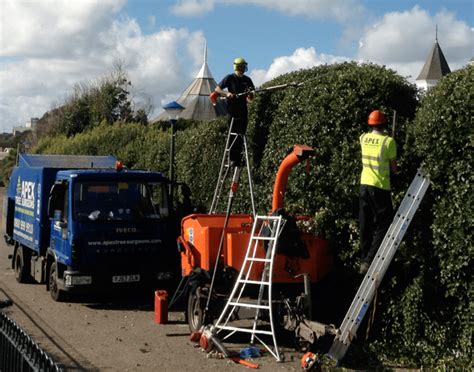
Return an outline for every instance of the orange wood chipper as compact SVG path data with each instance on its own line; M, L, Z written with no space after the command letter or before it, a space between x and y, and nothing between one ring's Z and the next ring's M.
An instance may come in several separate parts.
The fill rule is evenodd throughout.
M234 284L236 275L241 268L248 246L254 216L250 214L191 214L181 221L181 235L178 239L178 244L181 255L182 279L172 302L187 295L187 306L186 313L189 326L192 332L199 330L203 324L215 319ZM314 149L305 145L295 145L280 165L274 186L272 208L271 213L284 216L286 223L278 241L273 270L273 284L279 288L279 293L284 287L285 293L292 293L296 296L301 294L302 284L305 279L313 284L322 279L333 268L333 259L328 250L328 242L309 233L299 232L295 220L284 211L284 197L289 175L294 166L314 154ZM264 265L256 263L251 272L250 279L259 279ZM214 267L217 267L215 286L209 301L209 286ZM266 257L263 243L258 249L257 257ZM206 303L211 304L209 310L205 315ZM226 225L223 237L223 227ZM222 239L224 243L219 247Z

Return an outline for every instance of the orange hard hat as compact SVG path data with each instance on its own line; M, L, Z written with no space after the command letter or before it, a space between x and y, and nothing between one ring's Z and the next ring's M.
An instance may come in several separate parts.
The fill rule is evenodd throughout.
M368 118L368 124L371 125L378 125L385 124L386 122L386 117L384 113L382 111L378 110L375 110L371 112Z

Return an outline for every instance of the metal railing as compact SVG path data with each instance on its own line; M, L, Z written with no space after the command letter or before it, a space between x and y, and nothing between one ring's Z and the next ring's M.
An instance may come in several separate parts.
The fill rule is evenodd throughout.
M26 332L4 313L0 311L0 372L32 371L51 372L62 371L62 369L55 363L51 357L38 346Z

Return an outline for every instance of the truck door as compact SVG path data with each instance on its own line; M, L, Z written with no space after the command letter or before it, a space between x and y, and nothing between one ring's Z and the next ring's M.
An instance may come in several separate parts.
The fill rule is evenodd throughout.
M51 234L50 247L56 254L57 259L60 263L69 264L70 256L69 234L70 228L68 221L69 209L69 186L68 182L63 181L55 184L52 188L50 194L48 210L50 221L51 219Z

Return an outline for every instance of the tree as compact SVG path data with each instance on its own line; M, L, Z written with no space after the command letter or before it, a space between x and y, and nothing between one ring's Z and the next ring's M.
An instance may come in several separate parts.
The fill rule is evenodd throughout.
M70 137L99 125L104 121L111 125L117 122L139 122L146 125L148 121L145 110L134 111L130 93L132 85L121 64L117 63L109 75L101 78L94 82L85 82L76 84L72 94L66 98L64 103L44 114L39 121L36 133L36 139L45 136L65 135Z

